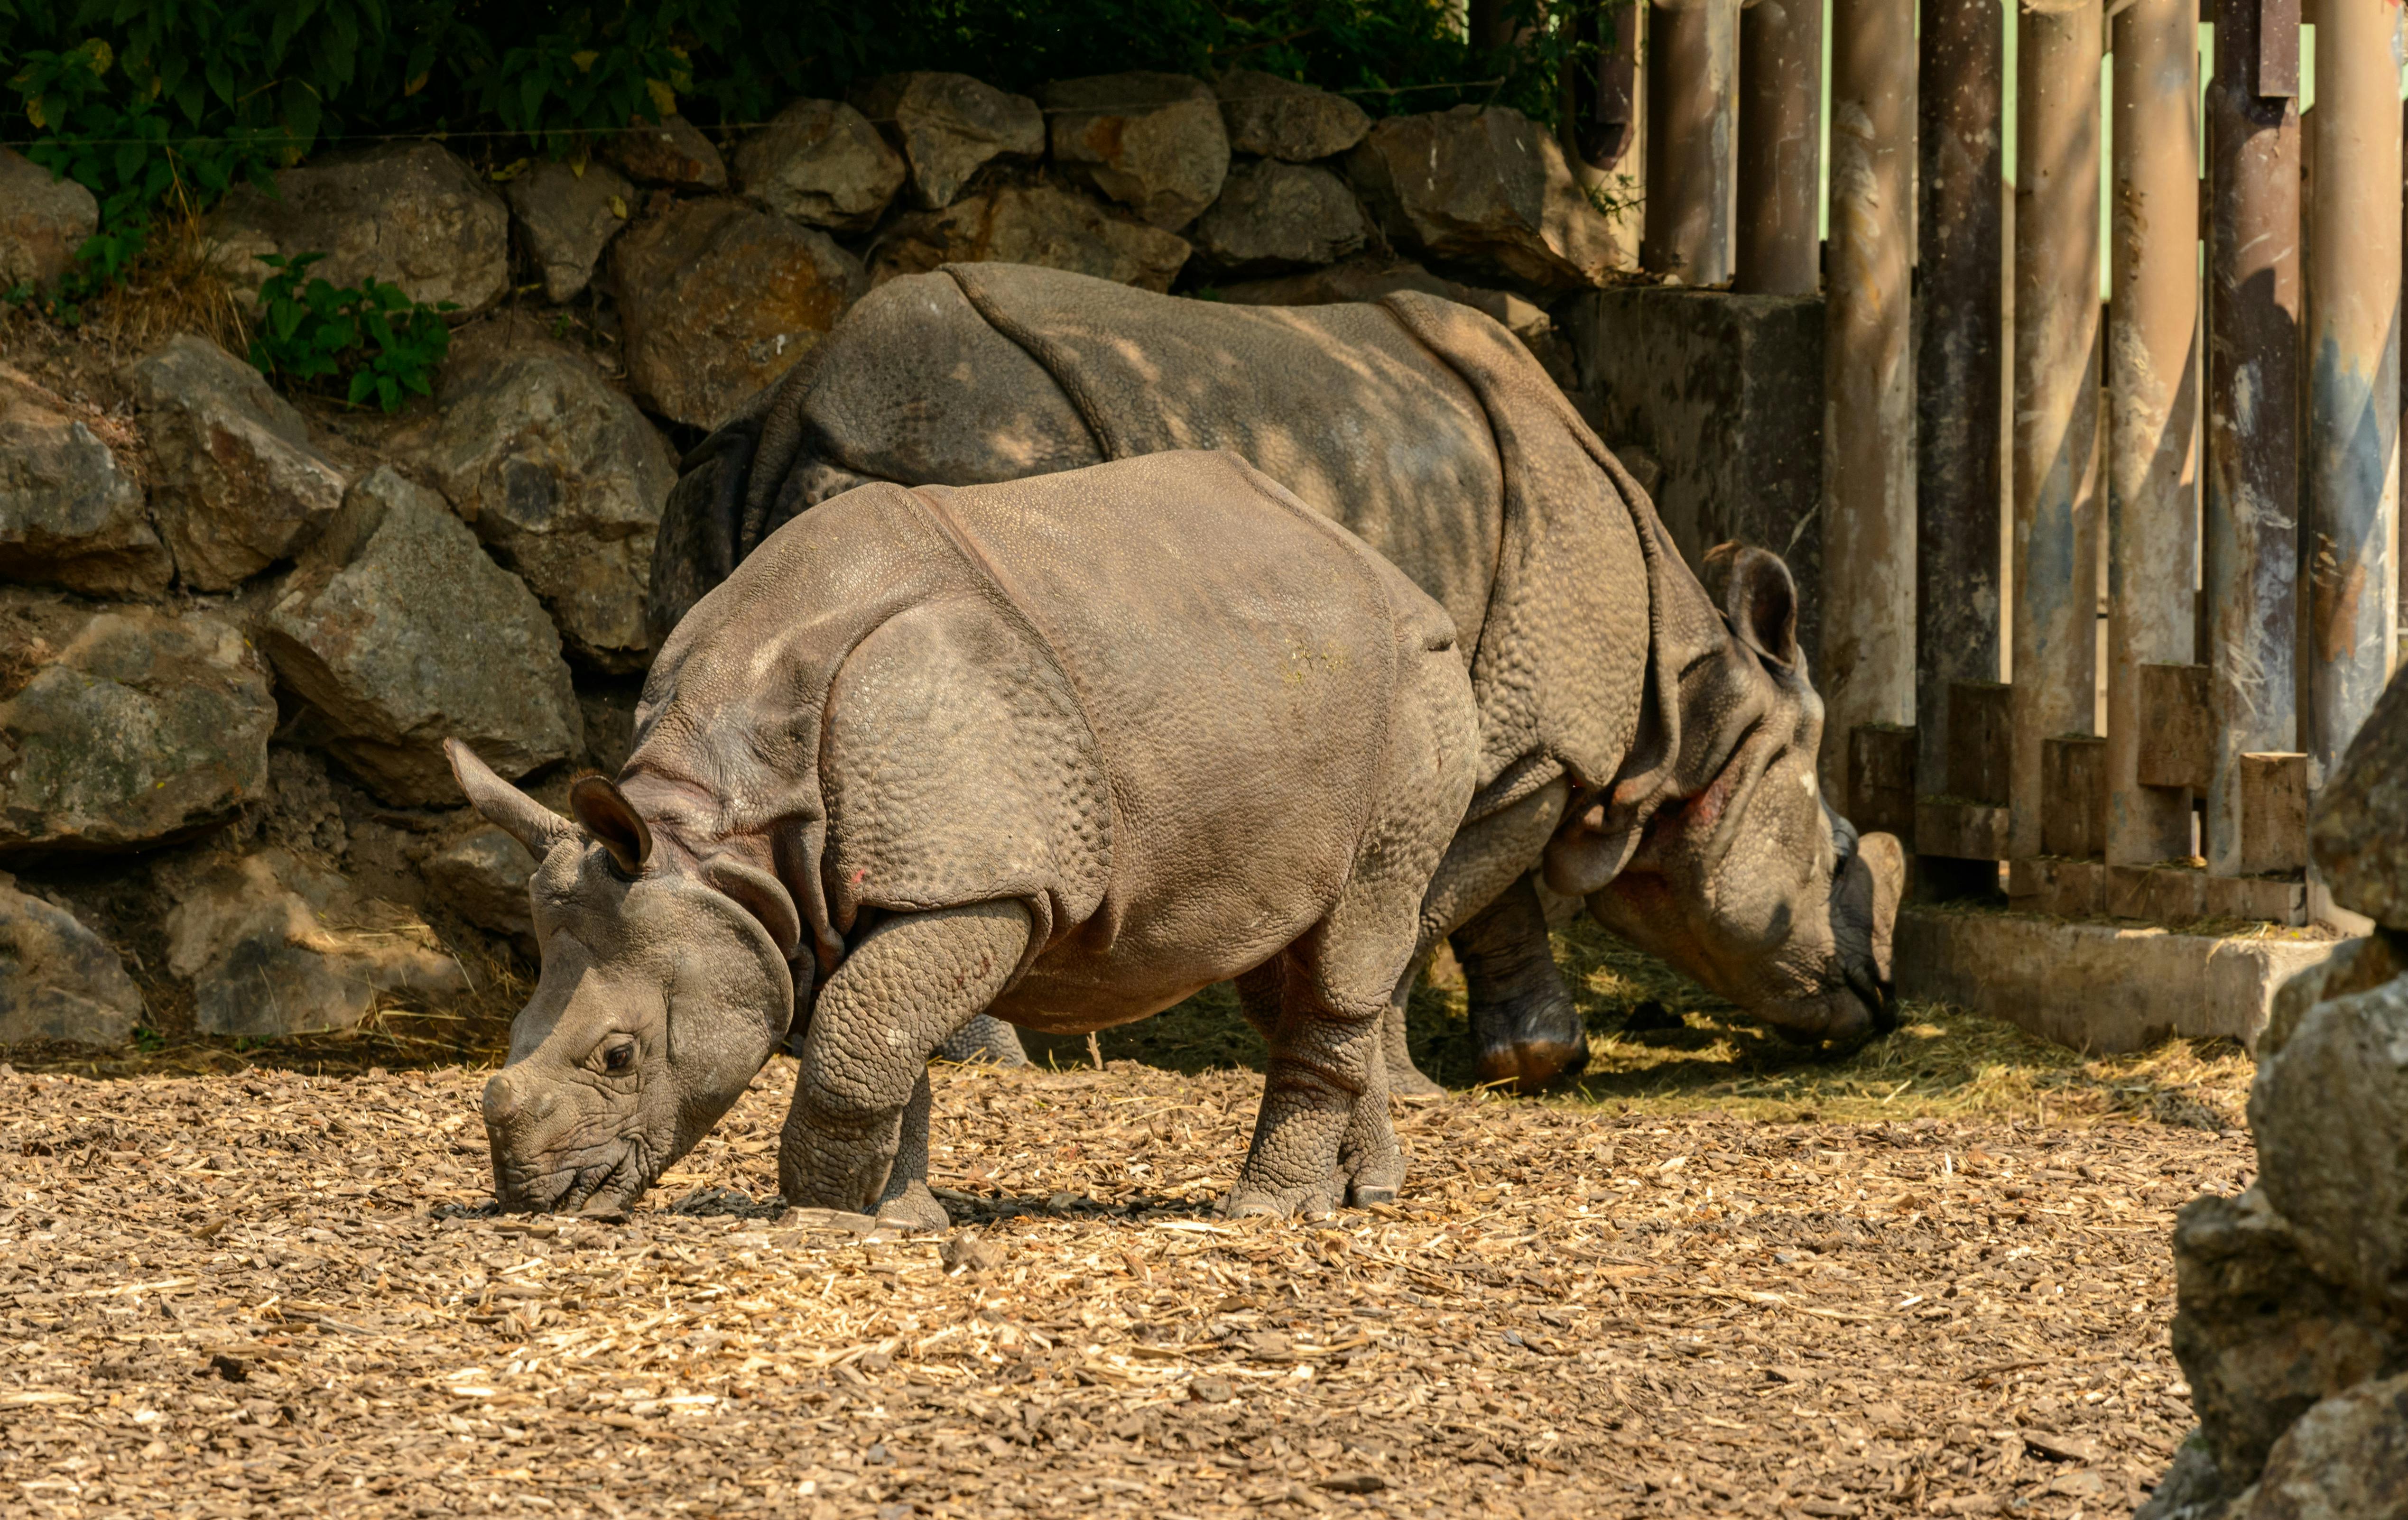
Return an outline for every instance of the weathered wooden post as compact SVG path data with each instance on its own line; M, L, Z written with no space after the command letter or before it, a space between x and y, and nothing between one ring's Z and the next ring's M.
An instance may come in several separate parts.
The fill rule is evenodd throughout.
M1649 20L1647 179L1649 197L1641 261L1645 268L1694 287L1725 287L1733 276L1735 248L1739 0L1658 0Z
M1961 793L1949 780L1955 717L1950 697L1958 682L1996 683L2000 674L2000 528L2004 248L2002 164L2004 17L1996 0L1928 0L1919 38L1920 275L1923 314L1916 361L1916 652L1914 705L1918 733L1917 792L1952 809L2000 799ZM1919 822L1914 847L1923 853L1926 881L1936 887L1996 885L1994 862L1943 867L1939 849L1961 849L1976 839L1960 826L1935 827L1927 840Z
M2146 784L2140 762L2148 733L2163 722L2143 708L2143 667L2189 665L2196 659L2193 595L2197 511L2199 154L2196 0L2135 0L2114 18L2110 330L2106 346L2111 413L2107 495L2110 616L2108 638L2105 859L2110 866L2138 867L2190 855L2192 814L2187 789Z
M2308 430L2301 561L2309 578L2306 638L2308 714L2300 726L2311 787L2324 784L2390 675L2398 629L2394 541L2399 495L2401 137L2398 109L2400 8L2399 0L2318 0L2317 101L2306 119L2315 140L2307 279Z
M1773 294L1813 294L1820 287L1819 229L1822 0L1754 0L1742 13L1739 57L1739 152L1737 167L1736 291Z
M1636 266L1645 208L1643 23L1649 7L1644 0L1595 0L1573 13L1574 36L1598 50L1565 74L1565 99L1559 136L1574 178L1594 199L1611 208L1615 267Z
M2244 840L2243 755L2296 751L2296 538L2299 495L2298 375L2300 151L2297 0L2216 0L2215 75L2206 98L2211 165L2204 548L2214 743L2206 811L2206 853L2213 872L2229 877L2268 857Z
M2100 0L2030 0L2019 13L2018 180L2015 235L2015 358L2014 453L2013 751L2010 787L2010 847L2017 867L2044 850L2043 818L2050 804L2043 767L2044 743L2094 728L2097 517L2091 482L2098 427L2100 91L2102 31Z
M1913 720L1914 665L1914 405L1910 309L1916 95L1914 0L1832 0L1829 251L1826 306L1823 545L1825 618L1821 679L1827 712L1822 770L1826 784L1839 793L1858 726L1906 724Z

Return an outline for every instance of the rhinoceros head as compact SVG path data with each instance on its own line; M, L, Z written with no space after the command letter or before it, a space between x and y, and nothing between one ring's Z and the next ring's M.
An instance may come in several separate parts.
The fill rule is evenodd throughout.
M446 742L455 777L479 812L520 839L540 862L529 886L543 965L535 993L514 1021L508 1063L486 1085L482 1105L499 1201L514 1211L613 1212L624 1209L705 1134L743 1091L786 1033L793 1013L799 921L791 896L769 872L717 854L695 862L656 845L649 826L614 784L597 775L571 787L572 824L501 780L461 743Z
M1895 1025L1889 943L1904 876L1904 853L1893 836L1859 834L1824 800L1815 769L1825 713L1796 640L1796 585L1781 559L1761 550L1726 543L1708 554L1702 580L1722 611L1722 629L1677 665L1677 696L1664 706L1657 762L1568 823L1547 853L1548 882L1584 897L1598 921L1787 1035L1808 1041L1849 1039Z

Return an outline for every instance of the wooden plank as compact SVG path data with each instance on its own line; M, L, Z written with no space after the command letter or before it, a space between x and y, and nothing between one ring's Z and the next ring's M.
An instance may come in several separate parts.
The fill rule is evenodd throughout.
M2096 736L2066 735L2042 740L2042 850L2047 854L2083 860L2103 854L2105 845L2107 788L2106 740Z
M1914 813L1916 851L1922 855L1980 861L1996 861L2006 857L2009 810L2003 804L1971 803L1950 798L1918 798Z
M2268 98L2293 98L2300 95L2300 0L2258 0L2258 95Z
M2008 802L2012 745L2011 687L2008 683L1990 681L1958 681L1950 683L1951 725L1948 734L1944 790L1949 796L1971 803L2003 806Z
M1910 849L1914 848L1914 767L1916 753L1916 730L1912 724L1859 724L1850 734L1846 817L1862 832L1886 831L1895 834Z
M2307 864L2307 756L2300 753L2243 753L2240 757L2240 874L2253 876L2302 871Z
M2214 741L2208 666L2193 664L2144 664L2139 667L2139 780L2142 785L2205 791L2212 780Z

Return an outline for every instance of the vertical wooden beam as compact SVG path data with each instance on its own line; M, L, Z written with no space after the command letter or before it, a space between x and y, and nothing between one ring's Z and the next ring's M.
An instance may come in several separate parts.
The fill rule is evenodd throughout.
M2260 65L2272 50L2280 87L2283 28L2261 29L2260 7L2280 0L2217 0L2215 76L2206 96L2211 165L2204 536L2211 679L2216 745L2206 811L2206 850L2212 871L2229 876L2242 871L2242 755L2293 751L2296 747L2296 541L2299 504L2300 122L2295 97L2260 89ZM2296 50L2296 10L2287 41Z
M1740 0L1673 0L1653 5L1649 26L1648 211L1641 247L1642 266L1693 287L1727 287L1734 270L1737 179L1738 40Z
M2015 719L2011 782L2011 848L2018 860L2042 853L2044 739L2090 733L2094 724L2098 538L2092 478L2098 439L2100 118L2102 24L2100 0L2043 0L2020 10L2015 291L2013 688Z
M1916 95L1914 0L1833 0L1830 123L1830 212L1826 342L1822 683L1827 713L1821 767L1827 786L1840 783L1855 726L1913 721L1915 533L1913 364L1910 313Z
M2394 534L2399 503L2400 303L2401 289L2401 140L2398 115L2400 0L2318 0L2317 106L2306 118L2315 137L2316 178L2307 213L2308 416L2302 563L2309 580L2305 646L2307 712L2300 730L2312 787L2327 780L2387 681L2398 629Z
M1735 291L1780 294L1813 294L1820 289L1820 158L1822 0L1756 0L1742 10L1740 38L1738 201Z
M1636 268L1645 209L1645 71L1641 65L1647 0L1591 0L1574 11L1574 35L1598 51L1565 73L1565 97L1559 136L1571 171L1583 189L1610 210L1614 267Z
M2106 861L2137 867L2190 854L2191 806L2188 791L2143 784L2142 667L2187 665L2194 657L2193 567L2196 554L2199 272L2197 0L2135 0L2114 19L2110 330L2107 344L2111 416L2107 512L2110 623L2108 638Z
M1918 788L1923 795L1964 795L1948 781L1955 722L1951 689L1963 682L1996 683L2000 674L2000 527L2005 251L2003 171L2004 13L1995 0L1927 0L1919 41L1919 273L1922 318L1916 362L1916 656L1914 701L1919 738Z

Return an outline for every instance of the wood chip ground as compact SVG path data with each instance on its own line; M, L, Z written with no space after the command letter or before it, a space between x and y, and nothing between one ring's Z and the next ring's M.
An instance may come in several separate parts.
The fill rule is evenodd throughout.
M2088 1063L1956 1012L1918 1009L1899 1037L1839 1063L1778 1053L1708 1008L1686 1007L1659 1029L1600 1038L1598 1074L1583 1092L1542 1103L1473 1093L1398 1111L1414 1172L1405 1204L1315 1223L1222 1222L1210 1212L1240 1158L1261 1080L1244 1068L1182 1072L1118 1058L1106 1069L941 1070L936 1174L958 1225L940 1240L777 1204L774 1145L794 1066L782 1058L627 1223L489 1217L476 1066L393 1068L216 1050L0 1075L0 1513L50 1516L302 1514L1075 1515L2098 1515L2128 1512L2193 1422L2168 1345L2171 1211L2196 1193L2243 1187L2254 1163L2237 1115L2248 1062L2228 1048ZM1593 1006L1627 1020L1644 985L1598 961L1576 965Z

